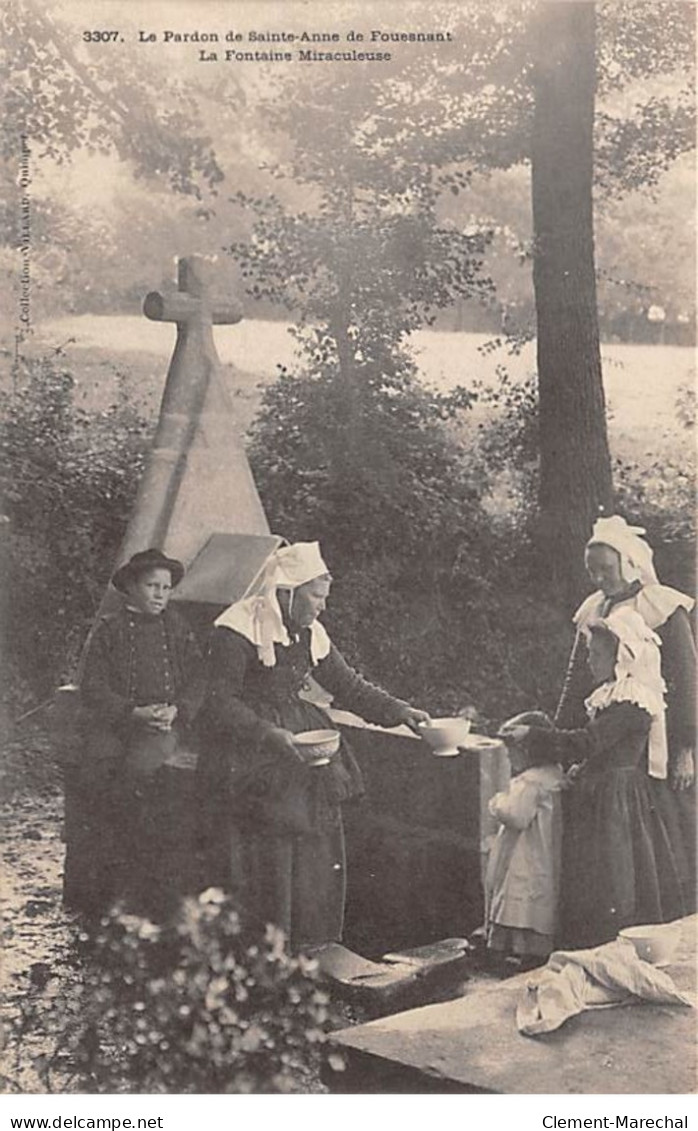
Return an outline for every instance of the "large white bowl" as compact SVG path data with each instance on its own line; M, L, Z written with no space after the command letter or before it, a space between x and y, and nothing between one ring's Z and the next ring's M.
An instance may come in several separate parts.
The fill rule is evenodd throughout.
M681 925L678 921L673 923L643 925L622 929L619 933L619 938L628 940L633 946L640 959L657 966L664 966L671 963L678 948L681 937Z
M321 729L312 731L301 732L294 735L294 742L304 762L309 765L316 766L328 764L333 756L338 752L340 744L340 735L338 731L331 729Z
M419 725L420 735L429 746L433 754L442 757L450 757L458 754L460 745L465 741L470 729L470 720L460 717L443 717L441 718L433 718L429 721Z

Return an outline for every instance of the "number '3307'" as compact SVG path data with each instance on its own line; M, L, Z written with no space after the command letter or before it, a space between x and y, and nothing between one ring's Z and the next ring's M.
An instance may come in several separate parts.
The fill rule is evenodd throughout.
M84 42L114 42L120 39L120 35L119 31L96 30L92 31L83 31L82 38Z

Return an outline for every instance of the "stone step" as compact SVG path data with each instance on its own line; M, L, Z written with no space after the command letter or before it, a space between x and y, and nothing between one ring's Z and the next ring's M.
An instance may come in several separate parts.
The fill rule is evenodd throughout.
M469 975L470 944L464 938L451 938L421 947L386 954L378 961L368 960L337 943L328 944L314 953L322 973L334 996L358 1005L373 1017L437 1001L447 1000L460 994Z

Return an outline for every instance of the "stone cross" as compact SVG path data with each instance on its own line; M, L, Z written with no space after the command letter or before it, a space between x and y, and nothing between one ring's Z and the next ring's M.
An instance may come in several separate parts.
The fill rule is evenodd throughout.
M212 297L214 262L199 255L178 260L178 291L170 294L149 293L144 302L144 313L150 320L174 322L178 330L161 403L159 419L129 525L115 565L121 564L136 552L153 546L189 564L212 533L268 534L269 530L239 435L233 404L225 387L213 337L213 324L237 324L243 315L235 303L217 304Z
M157 426L153 437L133 509L113 570L139 551L156 547L188 566L214 535L252 535L250 542L272 550L276 541L269 537L269 528L242 444L232 402L225 387L213 337L212 325L239 323L243 313L233 304L215 304L211 296L214 263L200 255L178 259L178 292L170 294L149 293L144 302L144 313L150 320L174 322L177 328L176 341L166 380ZM121 600L113 586L107 587L88 641L100 617L118 608ZM80 682L86 649L82 651L76 680ZM73 696L76 689L72 684L63 690ZM230 562L222 565L230 572Z
M213 280L213 261L200 256L178 259L178 291L167 295L152 291L146 296L143 306L144 313L150 320L174 322L177 326L177 339L168 374L168 378L162 408L174 411L194 404L197 388L207 381L210 369L219 366L212 330L212 324L234 324L242 320L242 311L235 304L213 305L210 290Z

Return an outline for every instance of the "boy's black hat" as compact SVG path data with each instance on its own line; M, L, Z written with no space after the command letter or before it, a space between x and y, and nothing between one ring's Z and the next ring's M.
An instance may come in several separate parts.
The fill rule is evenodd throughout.
M178 560L169 558L157 549L152 548L135 554L115 572L111 580L114 587L122 593L127 592L128 587L143 574L154 569L164 569L170 572L173 588L178 585L184 575L184 566Z

